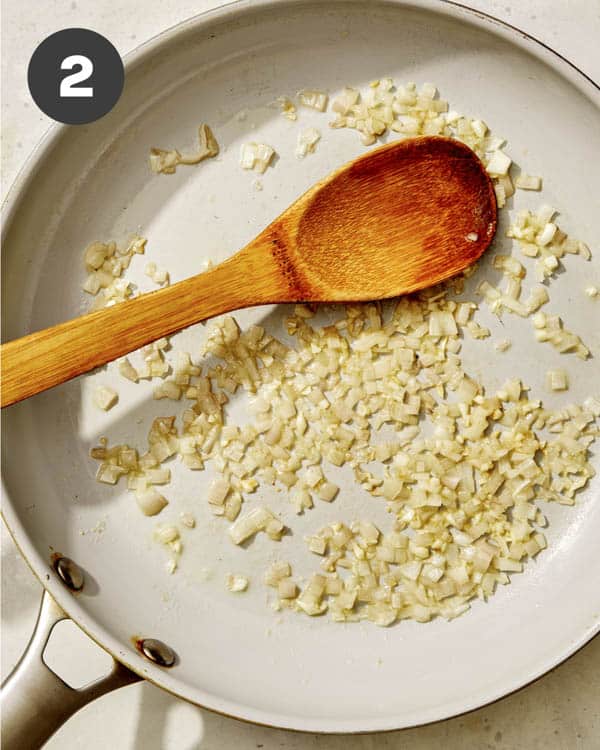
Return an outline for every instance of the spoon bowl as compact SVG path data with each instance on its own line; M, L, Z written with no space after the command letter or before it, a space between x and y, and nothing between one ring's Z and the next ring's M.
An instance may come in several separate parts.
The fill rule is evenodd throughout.
M483 166L472 150L459 141L443 137L423 137L389 144L358 158L315 186L301 199L302 215L298 221L288 210L266 232L279 225L287 262L291 258L299 284L297 297L313 301L353 301L389 298L430 286L453 276L476 261L490 244L496 229L496 204L493 185Z

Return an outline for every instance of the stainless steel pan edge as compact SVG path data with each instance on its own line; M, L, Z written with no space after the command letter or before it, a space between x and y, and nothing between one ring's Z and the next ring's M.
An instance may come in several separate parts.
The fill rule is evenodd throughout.
M164 679L164 672L159 668L148 664L141 659L132 661L119 642L92 621L73 596L65 589L48 564L38 553L28 538L24 528L10 505L4 504L3 517L21 551L42 584L63 611L76 622L95 641L136 674L185 699L186 695L183 686L179 689ZM430 8L487 28L527 49L532 54L543 59L551 58L559 65L564 76L591 99L600 105L600 89L578 69L552 50L526 34L496 19L458 4L444 1L443 6L433 0L413 3L390 0L389 4L411 7ZM159 47L180 34L221 21L231 20L248 9L265 8L274 10L284 5L303 5L302 0L257 1L240 0L209 12L166 31L143 45L126 57L126 70L131 70ZM3 237L12 218L13 213L28 185L35 177L37 163L50 151L67 130L66 126L53 126L29 159L11 189L3 207ZM600 622L595 622L573 646L570 651L548 662L534 679L574 653L600 630ZM34 684L22 668L18 668L11 677L12 691L29 681ZM236 715L236 705L215 705L208 696L205 707L230 715ZM35 641L48 625L49 600L47 596L43 608ZM239 717L259 723L271 725L268 715L253 714ZM71 713L106 690L89 691L87 701L73 702ZM55 730L59 725L53 718L47 725ZM299 727L290 724L289 728L313 731L313 728ZM63 714L62 721L68 719L68 712ZM471 711L479 705L465 707ZM2 493L6 496L4 484ZM119 686L115 683L110 689Z

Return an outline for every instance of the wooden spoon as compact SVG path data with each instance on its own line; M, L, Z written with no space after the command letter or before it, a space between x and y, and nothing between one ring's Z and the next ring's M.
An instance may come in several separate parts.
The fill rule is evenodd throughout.
M2 346L2 406L9 405L54 386L209 317L247 306L291 302L339 302L384 299L421 289L452 277L477 260L489 245L496 229L496 204L493 185L478 157L464 144L445 137L424 137L387 144L350 162L311 188L240 252L213 269L170 286L29 335Z

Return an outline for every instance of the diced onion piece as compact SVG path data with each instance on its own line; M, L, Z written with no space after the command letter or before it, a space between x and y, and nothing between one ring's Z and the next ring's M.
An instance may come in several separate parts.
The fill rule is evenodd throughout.
M327 481L325 481L318 486L317 493L321 499L327 502L331 502L335 498L339 491L339 487L332 483Z
M228 574L226 577L226 587L230 592L234 593L238 593L243 592L247 590L249 585L249 579L243 575L237 574Z
M412 581L416 581L421 571L422 567L422 563L417 560L399 566L399 570L402 577Z
M486 167L486 171L493 176L507 175L512 162L510 158L500 150L495 150L491 155Z
M103 264L108 256L108 245L100 242L92 242L86 249L84 253L84 261L87 271L93 271L99 269Z
M240 517L229 529L229 534L232 541L238 545L242 543L260 531L264 531L269 536L273 539L280 539L285 529L283 524L269 509L262 507L254 509L244 516Z
M156 173L170 174L174 174L177 166L180 162L181 156L177 150L166 150L152 147L150 151L149 161L151 170Z
M280 107L282 115L287 119L291 121L297 120L297 114L296 107L292 100L284 96L280 96L282 97L278 97L277 102Z
M189 513L180 513L180 518L183 525L188 528L192 529L196 526L196 521L193 515Z
M510 175L506 174L495 177L495 181L497 186L502 188L503 193L505 198L509 198L514 194L515 190L513 182Z
M296 156L303 159L306 155L315 151L317 142L321 139L321 134L316 128L308 128L299 134L296 149Z
M384 603L378 602L378 603L367 605L367 619L382 627L386 627L394 623L397 618L397 610L391 606Z
M171 380L167 380L154 388L153 394L153 398L157 400L165 398L175 400L179 400L182 395L182 388L178 384Z
M267 585L270 586L276 587L280 581L290 577L292 573L290 564L287 562L277 562L272 564L265 574L264 580Z
M512 345L510 340L508 339L503 339L497 342L496 342L494 346L497 351L504 352L508 350L511 346Z
M557 212L555 208L547 204L543 204L536 213L536 217L539 224L544 224L552 220Z
M242 144L240 156L240 164L243 169L253 169L256 161L256 157L257 149L256 144L252 143Z
M108 463L102 463L98 469L96 476L96 481L107 484L116 484L120 477L128 472L120 466Z
M126 358L125 358L119 362L118 367L119 373L124 377L132 381L133 382L137 383L139 379L139 374L135 368L131 365L130 361Z
M178 540L180 536L177 527L170 525L156 527L157 528L154 533L155 539L160 543L166 545L172 544Z
M457 335L458 331L453 315L449 312L435 311L429 315L429 336L453 336Z
M277 589L278 595L281 599L292 599L296 597L298 592L298 588L296 584L289 578L284 579L279 581L277 585Z
M481 326L473 321L470 321L466 327L470 334L474 339L480 339L489 337L491 335L490 331L487 327Z
M206 123L202 123L198 130L198 137L200 148L200 153L206 155L206 157L213 157L219 155L219 145L210 127Z
M305 489L301 489L292 493L291 500L295 508L297 514L302 514L304 510L309 509L313 507L313 503L311 495L309 491Z
M313 536L306 539L308 545L308 549L315 554L324 555L326 551L327 547L327 540L320 536Z
M151 262L146 265L145 270L145 274L153 280L155 284L161 285L169 283L169 273L165 269L161 269L157 267L156 263Z
M223 505L230 492L231 487L227 479L221 478L214 481L209 488L208 501L210 504L219 506Z
M353 88L346 87L339 96L335 98L332 104L332 110L342 115L347 114L353 106L357 103L360 96L359 92Z
M522 173L516 177L514 182L516 187L519 189L525 190L538 191L542 189L542 181L541 177L536 176L532 176Z
M536 242L538 245L543 247L551 242L555 235L557 230L557 226L552 222L547 222L536 238Z
M149 487L146 489L136 491L136 500L139 507L146 516L153 516L158 514L169 502L153 487Z
M507 557L501 557L496 560L496 566L499 571L508 572L522 572L523 568L523 564L521 562L515 561Z
M264 173L274 157L275 153L273 148L265 144L251 142L243 144L241 148L240 163L243 169L253 169L261 174Z
M549 296L546 287L541 285L537 285L532 288L525 305L529 314L535 312L543 305L549 301Z
M94 405L101 410L107 411L113 407L118 401L118 393L113 389L107 386L97 386L94 391L93 398Z
M327 93L318 90L304 89L299 91L297 96L299 101L303 106L314 109L318 111L323 112L327 109L328 97Z
M496 199L497 207L502 209L506 204L506 195L504 187L500 184L495 183L494 186L494 190Z
M512 256L509 256L501 254L494 256L492 263L495 268L502 271L508 275L513 276L517 278L521 278L525 276L525 268L517 259Z
M568 380L567 373L561 369L552 369L547 372L546 379L548 389L554 391L568 390Z
M321 600L325 591L326 581L324 575L315 574L311 578L306 586L296 600L296 605L306 613L311 616L316 616L324 613L327 609L327 604Z
M313 488L323 479L323 474L321 469L317 466L311 466L306 472L304 479L305 482L308 487Z
M150 166L153 172L157 173L170 174L175 173L177 166L181 164L190 165L197 164L205 159L218 155L219 151L219 146L210 128L207 124L203 123L198 127L198 134L199 148L197 153L185 156L175 149L171 150L165 150L156 148L152 148L150 152Z

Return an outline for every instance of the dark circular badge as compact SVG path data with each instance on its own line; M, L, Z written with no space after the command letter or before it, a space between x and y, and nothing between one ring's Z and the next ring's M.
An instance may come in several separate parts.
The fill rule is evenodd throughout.
M46 115L59 122L70 124L81 124L93 122L111 110L120 97L124 82L124 71L121 57L111 42L97 32L80 28L71 28L59 31L46 38L36 49L30 61L28 71L28 83L30 92L36 104Z

